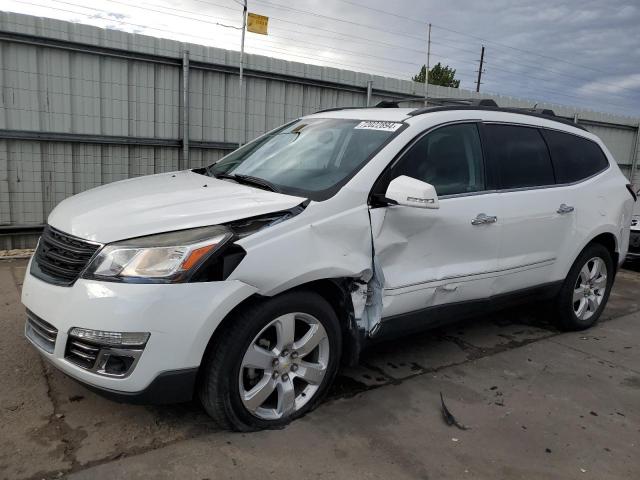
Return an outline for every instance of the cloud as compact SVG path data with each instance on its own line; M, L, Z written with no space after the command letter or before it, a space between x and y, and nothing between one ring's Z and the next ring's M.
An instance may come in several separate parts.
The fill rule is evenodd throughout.
M632 89L637 90L640 94L640 73L623 76L603 79L601 81L591 82L581 86L578 90L581 93L588 95L592 95L604 92L611 93L617 93Z

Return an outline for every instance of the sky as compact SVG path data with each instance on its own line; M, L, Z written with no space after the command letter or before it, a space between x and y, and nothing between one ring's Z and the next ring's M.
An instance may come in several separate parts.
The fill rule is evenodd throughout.
M475 89L481 46L486 46L481 91L631 116L640 117L640 2L636 0L449 0L396 1L368 0L248 0L249 11L269 17L269 36L247 33L245 51L251 53L410 80L427 60L427 24L431 22L431 65L440 62L454 68L461 88ZM1 9L6 10L235 50L240 49L241 0L49 0L3 0Z

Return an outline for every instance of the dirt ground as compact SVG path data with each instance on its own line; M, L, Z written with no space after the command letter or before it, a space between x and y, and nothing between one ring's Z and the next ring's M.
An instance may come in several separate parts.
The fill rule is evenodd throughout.
M159 407L122 405L100 398L47 365L23 337L25 314L18 298L26 260L1 260L0 265L0 399L0 478L15 479L68 478L217 478L361 478L382 479L537 478L622 479L640 478L640 273L627 269L620 272L601 323L586 333L558 333L544 308L524 307L480 317L420 335L377 346L364 354L360 366L342 371L327 401L312 413L283 430L246 434L220 431L196 403ZM440 391L451 411L468 430L445 425L440 412Z

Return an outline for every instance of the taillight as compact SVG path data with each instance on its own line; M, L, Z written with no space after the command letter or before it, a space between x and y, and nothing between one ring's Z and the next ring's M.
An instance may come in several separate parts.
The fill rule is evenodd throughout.
M634 200L634 202L637 201L637 195L633 188L631 184L626 184L626 187L629 192Z

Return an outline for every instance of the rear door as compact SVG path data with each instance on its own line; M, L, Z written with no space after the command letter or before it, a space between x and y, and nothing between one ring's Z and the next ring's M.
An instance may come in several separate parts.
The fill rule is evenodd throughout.
M492 289L492 294L499 294L545 284L557 279L552 278L555 264L562 258L563 245L570 240L576 224L572 195L568 187L556 184L555 173L547 145L539 129L526 126L488 123L483 125L483 133L488 152L489 164L497 180L500 197L500 221L502 230L498 256L498 270L501 274L496 277Z

